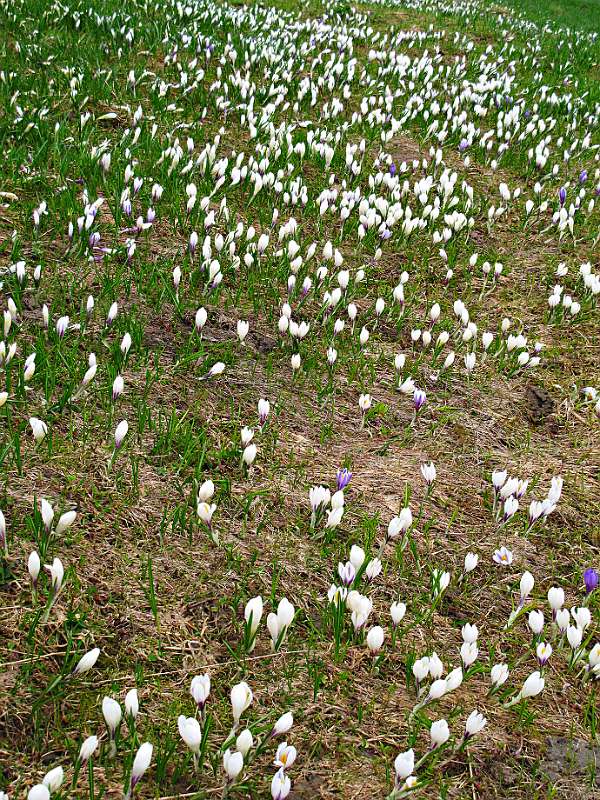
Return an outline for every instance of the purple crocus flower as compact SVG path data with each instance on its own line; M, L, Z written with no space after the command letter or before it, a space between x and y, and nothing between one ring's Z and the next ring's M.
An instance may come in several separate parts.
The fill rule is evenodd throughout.
M462 139L459 145L459 150L460 152L464 152L468 147L468 142L466 139Z
M600 582L600 576L596 570L590 567L584 571L584 579L586 594L591 594L598 586Z
M337 491L345 489L350 482L352 478L352 472L345 468L339 468L337 471Z
M98 263L102 261L105 255L111 252L110 248L104 247L95 247L93 250L93 255L94 261Z
M540 667L544 667L548 661L552 652L552 647L544 643L543 643L537 647L537 656L538 662Z
M390 166L390 174L392 177L395 176L397 169L396 171L396 167L395 163L392 163Z
M338 565L338 574L343 585L347 587L351 586L356 576L356 571L354 567L350 561L345 564L340 562Z
M584 183L587 180L588 174L586 170L582 170L580 174L579 179L580 183Z
M414 407L417 414L424 405L426 401L426 392L420 389L415 389L413 396Z
M566 199L567 193L565 188L561 187L559 191L559 201L561 206L564 206Z

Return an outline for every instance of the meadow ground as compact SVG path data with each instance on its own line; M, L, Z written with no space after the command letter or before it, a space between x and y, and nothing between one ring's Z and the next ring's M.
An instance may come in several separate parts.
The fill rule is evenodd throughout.
M599 1L486 3L479 0L384 0L368 3L106 0L7 0L0 9L0 296L3 313L0 350L0 799L105 798L298 798L593 798L599 790L600 568L600 40Z

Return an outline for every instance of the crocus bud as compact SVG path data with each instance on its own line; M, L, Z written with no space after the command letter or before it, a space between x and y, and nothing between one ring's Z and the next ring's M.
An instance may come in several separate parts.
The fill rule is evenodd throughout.
M61 515L58 522L56 526L55 533L59 535L69 528L75 520L77 515L76 511L72 510Z
M262 617L263 611L263 603L261 595L250 599L246 605L244 614L246 622L250 627L250 633L252 636L256 633Z
M115 449L118 450L120 449L126 436L128 432L128 424L127 420L122 420L117 426L115 430Z
M132 344L132 339L130 334L127 331L124 335L120 344L120 350L123 355L127 356Z
M449 728L446 719L441 719L432 723L430 730L430 736L432 748L440 747L448 741L450 734Z
M368 581L372 581L381 573L382 569L382 563L380 559L374 557L368 564L365 571L365 575Z
M72 674L82 674L92 669L95 665L100 654L100 648L94 648L82 656L75 668Z
M278 719L273 728L272 735L274 736L281 735L286 733L292 728L294 720L291 712L287 712Z
M393 624L396 626L400 624L404 617L406 612L406 605L401 602L393 602L390 607L390 613L392 620Z
M568 626L567 631L567 639L571 648L575 650L580 646L582 639L582 633L581 629L575 626Z
M106 327L110 327L116 318L118 314L118 304L114 301L110 306L106 321Z
M198 332L201 332L207 320L207 311L202 307L197 310L195 317L195 325Z
M548 591L548 601L551 608L554 612L558 611L564 604L565 597L564 590L559 587L551 587Z
M261 398L258 403L259 424L263 427L270 412L270 404L268 400Z
M351 586L356 576L356 570L354 566L351 562L344 563L340 562L338 565L338 574L341 581L345 586Z
M112 389L112 401L115 402L120 396L124 390L124 380L121 375L117 375L113 382Z
M80 748L79 757L80 761L83 763L87 762L89 759L95 752L98 746L98 739L95 735L89 737L85 739Z
M421 682L428 676L429 672L429 660L426 656L422 658L417 660L413 664L412 671L415 678L417 682Z
M48 428L45 422L35 417L30 417L29 421L33 434L36 443L42 441L45 437L48 431Z
M453 670L447 675L446 680L446 691L448 692L455 691L462 684L463 678L463 672L461 666Z
M63 316L58 319L56 325L56 331L59 338L62 338L66 332L69 326L69 320L70 322L69 316Z
M344 512L344 507L340 506L339 508L331 510L327 510L327 521L325 527L328 528L333 528L337 527L340 523L342 519Z
M400 783L413 774L415 764L414 753L413 749L411 749L399 754L394 761L394 766L397 782Z
M46 786L42 784L38 784L28 791L28 800L49 800L50 796L50 791Z
M433 682L429 688L429 693L427 696L427 700L438 700L446 694L446 682L443 678L439 678Z
M131 785L130 792L132 792L136 785L150 766L153 750L153 745L148 742L144 742L139 748L134 759L131 774Z
M182 275L181 267L177 266L173 270L172 275L173 283L176 293L178 292L181 281Z
M432 461L428 464L421 464L421 473L425 481L431 486L435 480L437 475L435 466Z
M334 510L339 508L343 508L345 504L344 492L340 489L334 493L331 497L331 508Z
M475 554L470 552L465 556L464 567L464 572L468 573L474 570L478 563L479 557Z
M591 648L588 657L590 668L594 669L600 665L600 641Z
M254 430L248 427L244 426L241 431L240 437L243 446L245 447L252 441L254 434Z
M195 754L199 753L201 741L202 741L202 733L199 722L193 717L186 718L184 714L178 717L178 728L181 738L194 755Z
M364 550L360 547L354 543L351 548L350 552L350 556L349 560L352 565L357 572L364 562L366 557Z
M216 362L210 369L206 377L218 377L224 372L225 368L225 364L222 362Z
M506 470L501 471L497 470L492 472L492 482L494 487L497 492L503 487L507 479L508 474Z
M240 733L236 739L236 750L241 753L245 759L250 749L253 747L254 741L252 733L247 727Z
M543 629L544 623L544 619L543 614L540 610L535 610L530 612L528 619L528 624L531 630L534 635L539 635Z
M62 766L58 766L49 771L44 777L42 782L44 786L46 786L51 793L58 791L64 782L64 770Z
M139 710L139 701L138 696L137 689L134 688L127 692L124 703L126 713L131 719L135 720L138 714Z
M110 737L114 737L115 732L120 724L122 717L122 712L120 704L111 697L107 696L103 698L102 705L102 712Z
M248 467L252 465L256 457L257 453L257 449L256 445L252 443L247 446L244 450L242 455L243 461Z
M249 329L249 322L242 320L237 321L237 334L239 339L241 343L243 343L248 333Z
M241 752L233 752L228 748L223 755L223 766L229 781L234 781L242 771L244 762L243 756Z
M526 571L522 576L520 582L520 587L521 601L524 602L531 592L533 588L534 584L534 580L533 576L530 572Z
M243 713L250 705L252 703L253 697L252 691L246 682L240 682L231 688L230 697L234 722L235 727L239 724L240 717Z
M32 583L35 585L37 581L41 567L41 564L39 556L37 552L33 551L30 555L28 561L28 570Z
M560 631L564 633L567 629L569 625L570 617L568 609L560 608L556 613L556 623Z
M40 502L40 511L46 530L49 531L51 529L54 517L54 510L50 503L46 499L42 498Z
M213 481L209 479L203 482L198 491L198 502L208 502L212 498L214 494L215 488Z
M539 671L535 671L525 681L519 695L519 699L525 699L537 696L543 689L545 684L545 680Z
M64 568L60 558L55 557L51 565L45 565L46 570L50 572L53 591L57 594L61 589L64 576Z
M94 361L89 367L85 374L82 380L82 386L86 386L92 381L96 374L97 370L97 363Z
M384 629L380 626L373 626L369 631L367 635L367 646L372 653L377 653L382 647L384 639Z
M478 637L478 630L477 626L466 623L462 628L461 631L463 639L463 642L472 643L477 641Z

